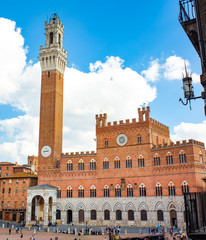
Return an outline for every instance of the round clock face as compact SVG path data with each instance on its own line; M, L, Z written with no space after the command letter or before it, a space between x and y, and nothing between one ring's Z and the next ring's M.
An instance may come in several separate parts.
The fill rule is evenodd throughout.
M120 146L124 146L127 142L128 141L128 137L124 134L119 134L121 135L118 135L116 140L118 145Z
M47 157L50 156L51 152L52 151L50 146L46 145L44 146L43 146L41 150L41 154L43 157Z

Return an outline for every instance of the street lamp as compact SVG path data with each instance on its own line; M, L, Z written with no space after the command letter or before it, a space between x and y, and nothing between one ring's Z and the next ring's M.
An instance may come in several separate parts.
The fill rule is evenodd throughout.
M184 78L184 74L182 80L183 85L184 97L186 100L185 104L184 102L180 97L179 101L182 102L183 105L187 105L189 102L190 106L190 111L191 109L191 102L189 101L194 100L199 98L203 98L203 96L194 97L194 94L192 82L192 77L188 75L187 69L186 68L186 64L185 67L185 76Z

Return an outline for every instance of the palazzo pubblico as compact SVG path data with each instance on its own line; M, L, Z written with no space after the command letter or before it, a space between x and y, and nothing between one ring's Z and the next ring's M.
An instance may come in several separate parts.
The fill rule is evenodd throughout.
M41 46L39 58L42 72L41 87L40 121L39 138L38 171L38 185L27 188L26 223L31 224L37 221L45 225L51 222L81 224L143 226L153 226L159 224L166 226L176 225L180 227L185 225L183 192L198 192L206 185L202 179L205 175L205 148L203 143L191 139L175 143L170 140L169 127L155 120L150 117L150 107L138 108L136 119L121 121L107 122L107 113L96 115L96 152L80 152L62 153L63 107L63 95L64 73L67 62L67 53L63 48L63 39L64 27L55 13L49 22L45 22L45 47Z

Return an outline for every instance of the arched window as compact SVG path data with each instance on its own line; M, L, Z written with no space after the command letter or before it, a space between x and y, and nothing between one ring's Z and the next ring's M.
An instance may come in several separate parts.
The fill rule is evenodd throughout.
M97 218L97 214L96 210L91 210L91 220L96 220Z
M109 197L110 196L109 193L109 189L108 185L105 185L104 190L104 197Z
M144 161L144 159L142 155L140 155L138 159L138 167L144 167L145 166Z
M81 159L80 158L78 165L78 169L79 171L83 171L84 169L84 161Z
M141 143L142 139L141 140L141 135L138 135L137 138L137 142L140 143Z
M173 157L171 153L169 151L166 157L167 163L167 165L173 165Z
M58 208L56 211L56 219L59 220L61 219L61 212Z
M162 210L158 210L157 213L157 221L164 221L164 215Z
M72 198L72 189L70 185L67 189L67 198Z
M103 161L103 169L109 169L109 162L107 158L106 157Z
M115 197L121 197L121 189L119 185L116 185L115 190Z
M116 157L115 159L114 166L115 164L115 169L120 169L120 161L118 157Z
M133 188L131 184L130 183L127 187L127 197L133 197Z
M146 188L144 184L141 184L139 188L140 194L140 196L146 196Z
M145 210L141 210L140 214L141 216L141 221L147 221L147 211Z
M116 220L122 220L122 214L121 210L116 210Z
M93 159L91 159L90 164L90 170L96 170L96 161Z
M61 35L59 33L59 40L58 38L59 42L58 40L59 46L60 48L61 46Z
M61 198L61 190L59 186L57 186L57 198Z
M128 210L128 220L130 221L134 221L134 211L132 210Z
M132 159L128 156L126 160L126 168L132 168Z
M110 211L108 210L104 210L104 220L110 220Z
M187 162L186 159L186 155L184 151L182 149L179 154L179 158L180 164L186 163Z
M182 186L182 193L184 196L184 193L189 193L189 187L187 182L185 181L183 181Z
M160 158L157 153L156 153L154 157L154 166L160 166Z
M175 187L173 183L171 181L168 186L168 190L169 196L175 196Z
M157 183L156 186L156 196L162 196L162 187L160 183Z
M53 32L50 32L50 39L49 43L52 44L53 44Z
M108 140L106 138L105 143L105 147L108 147Z
M71 160L70 159L67 163L67 171L73 171L73 164Z
M48 71L48 77L50 77L50 71Z
M80 198L84 198L84 190L83 186L80 186L78 190L78 197Z
M93 184L90 189L90 197L96 197L96 188Z

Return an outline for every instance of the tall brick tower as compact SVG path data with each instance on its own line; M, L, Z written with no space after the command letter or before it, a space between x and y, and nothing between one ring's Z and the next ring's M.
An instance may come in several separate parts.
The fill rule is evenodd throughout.
M41 66L42 73L41 86L41 94L40 117L39 140L39 165L38 169L39 173L39 180L41 181L42 172L54 170L56 167L57 162L62 152L62 141L63 119L63 93L64 73L67 62L67 52L63 48L63 39L64 27L58 17L56 13L51 17L49 22L45 21L45 49L42 45L40 48L40 53L39 58Z

